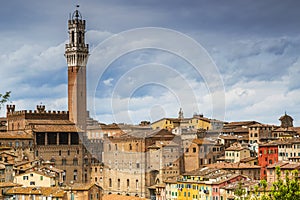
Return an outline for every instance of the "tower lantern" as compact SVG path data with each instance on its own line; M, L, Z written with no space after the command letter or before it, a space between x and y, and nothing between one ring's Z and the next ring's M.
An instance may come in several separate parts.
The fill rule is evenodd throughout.
M65 56L67 61L68 67L68 107L70 119L74 123L84 130L85 130L86 126L86 115L87 111L86 98L86 68L88 57L89 49L88 44L85 43L85 20L83 20L80 12L76 9L68 21L68 25L69 41L65 48Z

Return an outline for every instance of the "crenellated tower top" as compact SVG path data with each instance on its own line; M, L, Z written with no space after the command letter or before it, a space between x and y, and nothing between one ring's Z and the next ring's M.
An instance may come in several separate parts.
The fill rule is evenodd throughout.
M85 67L86 67L88 56L89 51L88 48L88 44L85 44L85 20L82 19L82 16L80 12L76 9L73 13L71 18L68 20L68 24L69 42L66 46L65 51L65 56L67 60L68 66Z

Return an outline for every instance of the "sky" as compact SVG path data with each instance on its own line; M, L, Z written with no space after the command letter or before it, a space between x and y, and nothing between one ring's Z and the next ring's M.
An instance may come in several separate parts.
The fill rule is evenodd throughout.
M300 2L296 0L264 0L260 1L246 0L209 1L201 0L142 0L133 0L129 1L119 0L103 1L99 0L71 1L62 1L14 0L1 3L0 12L0 93L12 90L10 103L16 104L16 110L34 110L37 104L45 104L48 110L67 110L67 65L64 57L65 45L68 41L67 24L70 14L74 12L76 4L80 4L79 10L87 24L86 41L90 46L90 54L87 69L88 108L93 118L105 123L131 123L136 124L144 120L152 122L164 117L177 117L179 108L183 107L184 117L190 117L195 113L203 114L207 117L227 121L254 120L263 123L279 125L279 119L285 112L293 117L295 126L300 126L300 62L299 58L300 46ZM5 108L0 111L1 116L5 116Z

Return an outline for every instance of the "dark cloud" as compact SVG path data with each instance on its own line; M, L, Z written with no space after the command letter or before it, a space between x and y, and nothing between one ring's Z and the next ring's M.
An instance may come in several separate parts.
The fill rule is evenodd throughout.
M190 36L204 46L217 64L225 82L229 103L228 107L229 119L244 119L257 116L263 106L265 113L258 116L272 114L276 116L283 105L296 105L297 95L300 87L298 79L299 75L300 29L300 1L294 0L265 0L261 1L245 0L210 1L200 0L162 0L133 0L129 1L119 0L104 1L94 0L71 2L58 0L48 1L29 0L25 1L18 0L2 2L0 9L0 73L1 84L0 91L12 90L15 98L24 105L29 105L23 102L33 97L35 103L42 99L48 99L52 107L60 108L59 103L67 103L62 99L66 94L66 65L63 55L64 51L63 47L67 36L67 21L70 13L74 11L76 3L81 3L80 10L87 22L87 39L92 48L109 36L115 33L133 28L149 26L169 28L179 31ZM161 52L157 54L146 52L140 53L127 55L113 63L101 81L107 83L103 88L103 96L108 93L120 76L133 66L153 61L172 66L194 82L196 78L184 60ZM158 91L165 93L164 89L153 88L147 86L133 94L140 109L145 105L137 100ZM274 104L278 109L275 113L274 108L269 108L272 103L268 96L279 99ZM171 109L175 107L166 96L159 98L167 102ZM177 80L173 77L167 78L160 74L153 78L169 80ZM265 86L264 90L270 90L267 97L257 88ZM141 109L137 116L141 116L145 111ZM272 121L270 116L267 121ZM196 80L198 84L202 81ZM50 97L57 97L56 100ZM265 108L266 103L269 107Z

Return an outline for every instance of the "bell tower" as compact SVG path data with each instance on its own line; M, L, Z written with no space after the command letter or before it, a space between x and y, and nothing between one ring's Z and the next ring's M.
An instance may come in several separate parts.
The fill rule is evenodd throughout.
M80 12L76 9L68 21L69 43L65 47L65 56L67 61L68 67L68 105L69 115L70 121L74 122L79 127L84 130L86 130L87 105L86 101L86 67L88 58L89 50L88 44L85 44L85 20L83 20Z

